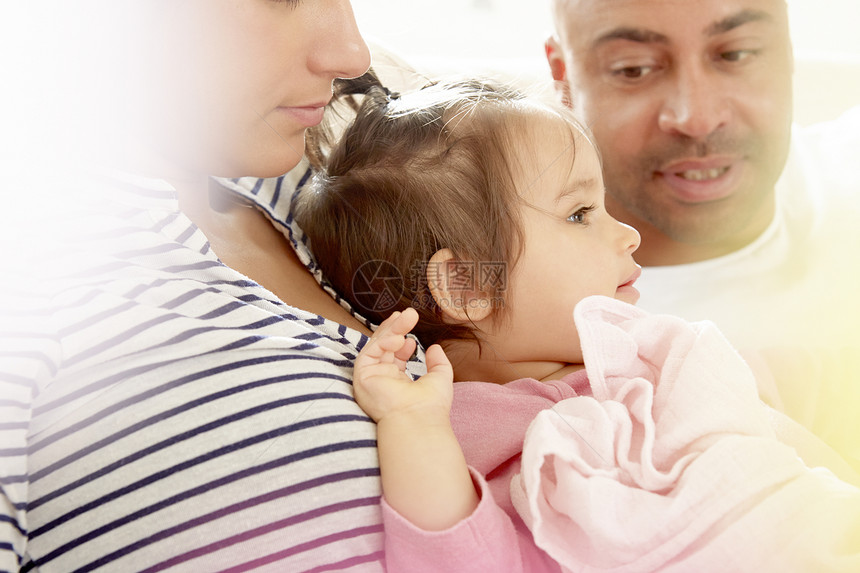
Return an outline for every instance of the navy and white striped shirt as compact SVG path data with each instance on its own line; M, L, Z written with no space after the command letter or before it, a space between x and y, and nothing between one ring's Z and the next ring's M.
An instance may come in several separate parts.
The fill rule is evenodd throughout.
M56 224L70 231L48 242L49 250L25 247L7 257L0 285L0 571L242 571L382 571L382 533L375 426L352 400L351 373L353 360L366 339L361 333L282 303L274 294L218 261L202 232L179 211L175 191L164 183L103 175L90 177L73 208ZM292 193L308 176L304 167L278 179L230 181L225 185L255 202L292 241L301 259L316 272L289 213ZM409 363L412 375L423 373L422 362Z

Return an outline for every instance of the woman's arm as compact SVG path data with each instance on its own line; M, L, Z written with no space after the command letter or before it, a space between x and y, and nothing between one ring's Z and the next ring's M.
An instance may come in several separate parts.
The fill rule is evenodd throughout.
M405 336L416 324L419 315L412 308L401 313L397 312L381 324L356 360L354 374L354 391L357 402L378 424L378 446L383 492L388 504L410 522L422 529L432 531L447 529L471 515L478 504L478 496L463 455L450 424L449 414L453 397L453 373L450 363L441 347L434 345L426 350L428 373L417 381L412 381L403 369L415 346L414 341Z

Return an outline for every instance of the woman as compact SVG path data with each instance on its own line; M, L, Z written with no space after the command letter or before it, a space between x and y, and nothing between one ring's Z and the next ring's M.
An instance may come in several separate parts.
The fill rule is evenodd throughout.
M294 168L302 158L305 130L320 122L335 78L360 76L369 66L369 53L357 30L348 0L138 0L122 3L100 0L93 6L55 6L63 16L47 11L65 34L47 58L73 84L49 97L64 109L54 115L54 159L40 158L40 169L74 153L75 176L61 167L39 190L38 228L8 253L13 261L0 283L0 570L82 571L247 570L268 566L280 570L381 570L382 540L374 425L352 401L350 367L369 330L321 289L299 258L308 259L290 228L289 199L276 184L244 199L213 183L209 176L277 176ZM80 170L83 156L96 160Z

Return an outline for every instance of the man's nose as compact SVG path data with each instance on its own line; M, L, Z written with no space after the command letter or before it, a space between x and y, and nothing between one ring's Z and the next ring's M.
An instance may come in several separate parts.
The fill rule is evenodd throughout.
M659 128L666 133L684 135L697 140L703 139L727 123L730 118L730 94L726 93L727 87L720 81L719 72L715 70L708 70L705 63L690 63L682 67L677 68L672 81L667 82L664 100L658 119Z

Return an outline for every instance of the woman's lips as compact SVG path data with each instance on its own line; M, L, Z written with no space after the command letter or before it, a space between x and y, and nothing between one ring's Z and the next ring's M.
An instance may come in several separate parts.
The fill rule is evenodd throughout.
M304 127L309 128L318 125L322 122L325 110L325 105L312 105L310 106L284 107L277 108L290 116L295 121Z

